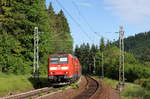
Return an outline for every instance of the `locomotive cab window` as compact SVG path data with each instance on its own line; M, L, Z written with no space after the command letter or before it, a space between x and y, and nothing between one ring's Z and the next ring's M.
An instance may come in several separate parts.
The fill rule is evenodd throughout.
M68 57L66 56L51 56L50 59L50 64L68 64Z
M66 56L60 56L59 61L60 64L68 64L68 57Z
M50 64L58 64L59 60L59 57L57 56L51 56L50 60Z

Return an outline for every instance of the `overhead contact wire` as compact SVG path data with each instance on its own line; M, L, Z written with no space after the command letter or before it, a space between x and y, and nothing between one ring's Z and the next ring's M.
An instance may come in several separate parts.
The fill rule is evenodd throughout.
M88 38L89 40L93 41L89 35L88 36L88 32L87 34L84 29L82 27L74 18L67 10L58 0L56 0L57 4L60 5L60 6L70 17L76 24L81 30Z

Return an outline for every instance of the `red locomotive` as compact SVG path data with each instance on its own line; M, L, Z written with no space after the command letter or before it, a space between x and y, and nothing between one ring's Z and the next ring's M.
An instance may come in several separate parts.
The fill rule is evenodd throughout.
M78 79L79 77L80 79L81 73L81 68L80 63L77 57L76 57L71 54L52 54L54 55L50 55L48 59L48 78L50 82L60 84L65 84L63 83L67 84L72 82Z

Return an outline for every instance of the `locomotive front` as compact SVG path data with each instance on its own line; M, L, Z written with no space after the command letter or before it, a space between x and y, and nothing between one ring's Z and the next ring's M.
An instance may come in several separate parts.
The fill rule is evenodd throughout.
M54 83L58 82L57 83L65 82L69 82L72 74L70 73L72 73L71 70L72 68L70 67L72 67L69 60L70 60L70 56L67 54L63 54L65 55L52 55L50 56L48 62L49 60L48 71L48 77L49 81L54 82L52 83L56 82Z

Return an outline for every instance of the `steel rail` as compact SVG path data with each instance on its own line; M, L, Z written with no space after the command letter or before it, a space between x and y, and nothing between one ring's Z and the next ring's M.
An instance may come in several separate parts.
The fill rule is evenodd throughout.
M4 97L0 98L1 99L25 99L30 97L39 96L40 96L40 94L44 93L48 92L47 93L52 90L54 90L54 88L50 87L46 87L44 88L38 89L26 92L14 95Z

